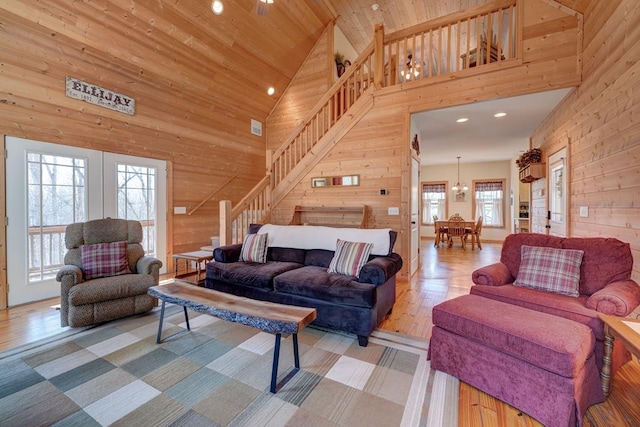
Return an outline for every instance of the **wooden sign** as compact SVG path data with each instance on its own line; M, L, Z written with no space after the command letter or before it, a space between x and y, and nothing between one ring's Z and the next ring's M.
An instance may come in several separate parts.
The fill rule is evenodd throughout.
M126 96L100 87L80 80L72 77L66 76L66 95L71 98L78 99L97 105L127 114L131 115L135 115L135 99Z

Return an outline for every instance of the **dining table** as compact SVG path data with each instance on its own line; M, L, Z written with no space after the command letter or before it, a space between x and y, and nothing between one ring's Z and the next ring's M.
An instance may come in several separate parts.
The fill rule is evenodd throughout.
M471 234L470 232L471 238L472 250L476 249L475 248L475 232L474 234L476 223L473 221L466 221L465 219L464 224L465 229L471 229ZM435 231L443 227L448 227L450 220L435 220ZM440 233L436 232L434 245L438 247L441 242L440 237Z

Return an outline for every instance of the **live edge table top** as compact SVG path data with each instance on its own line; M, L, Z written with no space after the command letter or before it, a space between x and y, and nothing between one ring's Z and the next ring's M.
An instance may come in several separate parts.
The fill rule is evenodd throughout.
M197 312L209 314L221 319L253 327L270 333L281 334L297 333L315 319L317 315L315 308L310 308L286 305L263 301L255 300L205 288L198 287L187 283L174 282L168 284L150 287L148 293L152 296L167 302L182 306Z

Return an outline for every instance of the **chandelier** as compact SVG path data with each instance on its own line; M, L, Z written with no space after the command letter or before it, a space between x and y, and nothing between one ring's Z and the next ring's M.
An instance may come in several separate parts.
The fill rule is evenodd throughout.
M458 178L456 183L452 188L452 190L457 192L459 193L463 191L467 191L468 187L464 183L460 185L460 156L457 156L457 160L458 164L457 169L457 176Z
M413 55L409 53L408 57L408 61L406 64L406 72L404 68L400 71L400 75L406 80L414 79L419 77L421 73L421 66L423 63L413 59Z
M258 0L257 3L257 14L260 15L265 15L268 13L269 5L274 3L274 0Z

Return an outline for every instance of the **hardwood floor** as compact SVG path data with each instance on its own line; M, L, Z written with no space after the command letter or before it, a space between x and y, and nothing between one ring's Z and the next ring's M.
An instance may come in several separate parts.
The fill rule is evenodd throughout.
M462 250L457 244L452 248L434 248L432 240L423 240L421 246L421 270L409 281L398 281L397 300L392 315L382 323L381 328L428 339L431 333L431 309L438 303L468 293L471 285L471 274L474 269L499 261L501 244L483 242L483 250ZM635 359L622 368L614 377L611 396L604 403L591 406L584 418L584 426L640 426L640 363ZM54 306L60 302L55 298L48 300L0 311L0 351L38 340L67 329L59 326L59 313ZM503 426L542 426L539 422L514 408L466 384L461 382L459 405L459 425L484 427Z

